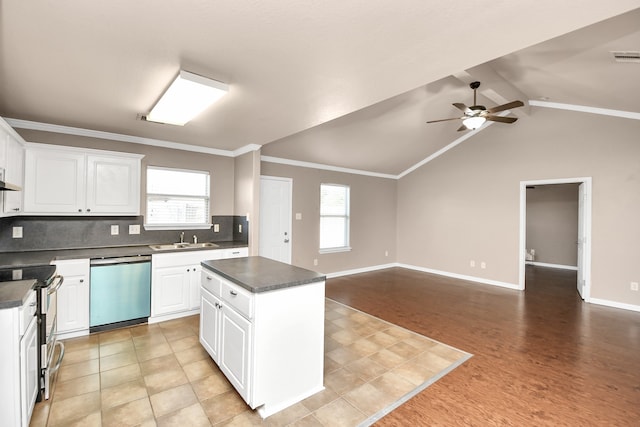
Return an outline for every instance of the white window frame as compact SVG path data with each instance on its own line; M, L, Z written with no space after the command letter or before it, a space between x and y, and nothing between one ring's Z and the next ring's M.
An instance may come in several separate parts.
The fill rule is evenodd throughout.
M211 220L210 195L211 191L211 177L209 171L194 170L156 166L147 166L147 184L145 216L145 222L144 226L145 230L162 230L209 229L212 227ZM149 216L149 198L158 196L184 198L203 199L207 208L205 223L177 223L155 224L150 224L146 222ZM206 175L208 177L207 188L207 195L203 197L181 194L149 193L148 171L151 170L163 170Z
M327 183L321 183L320 188L320 205L319 244L321 244L322 224L322 218L332 218L330 217L339 218L345 218L344 236L345 246L333 247L319 248L319 254L329 253L344 252L351 251L350 240L350 185ZM322 190L323 186L341 187L346 189L346 213L343 215L322 215Z

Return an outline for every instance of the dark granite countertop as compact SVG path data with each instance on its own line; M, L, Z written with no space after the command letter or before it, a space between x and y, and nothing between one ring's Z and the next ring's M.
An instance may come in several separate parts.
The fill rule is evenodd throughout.
M228 242L214 242L218 246L214 248L194 248L156 251L152 249L147 245L124 246L120 247L88 248L33 251L15 252L8 252L0 253L0 268L6 268L25 267L41 265L47 265L56 260L80 259L85 258L102 258L145 255L178 252L187 252L203 250L208 250L227 249L241 247L246 247L247 243L235 242L232 241Z
M19 280L21 281L0 282L0 309L14 308L23 305L29 296L29 292L34 286L36 284L36 280Z
M325 280L325 276L316 272L258 256L249 257L203 261L201 265L213 272L254 293L266 292L278 289L308 284Z

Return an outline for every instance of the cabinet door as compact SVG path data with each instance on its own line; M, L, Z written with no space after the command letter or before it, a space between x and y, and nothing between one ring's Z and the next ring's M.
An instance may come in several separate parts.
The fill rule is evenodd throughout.
M95 214L123 214L139 215L139 199L140 187L139 183L140 165L140 159L135 159L96 155L87 155L87 183L86 206L88 212Z
M79 330L89 329L89 298L90 292L89 283L86 276L65 276L63 284L60 288L57 294L57 319L58 323L57 327L58 333L62 333Z
M167 267L154 269L153 274L152 299L153 303L152 308L152 316L156 316L175 312L188 310L190 302L190 277L189 266L180 266L176 267Z
M33 410L38 392L38 385L39 373L37 355L38 357L37 327L37 323L34 316L21 341L20 346L21 395L21 412L22 426L28 426L30 417Z
M251 346L251 323L233 310L223 303L221 323L220 350L220 362L219 366L244 400L251 404L248 399L249 397L249 365Z
M220 327L221 312L220 308L221 300L206 290L202 290L203 294L201 302L200 325L200 342L210 355L215 362L219 365Z
M200 307L201 291L201 267L198 265L194 265L189 269L190 277L190 309L197 309Z
M18 186L22 187L24 179L24 149L22 144L17 140L13 136L9 135L7 140L6 153L7 163L6 161L5 181ZM22 209L22 201L23 191L6 191L4 194L4 213L13 214L19 213Z
M78 213L84 211L85 199L85 156L80 153L59 151L44 149L28 149L25 154L24 210L29 213Z

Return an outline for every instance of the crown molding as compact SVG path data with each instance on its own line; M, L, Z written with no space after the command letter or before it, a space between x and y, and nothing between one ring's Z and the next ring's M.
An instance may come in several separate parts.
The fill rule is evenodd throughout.
M323 164L301 161L282 158L267 156L261 156L261 161L288 165L293 166L339 172L360 175L389 179L398 179L397 175L386 174L361 170L334 166Z
M158 147L209 154L228 157L235 157L236 155L234 151L224 150L207 147L179 143L171 141L140 137L122 134L58 125L9 118L5 118L5 121L15 128L34 130L87 137L111 140ZM235 151L242 150L243 147Z
M539 107L558 109L581 112L624 118L638 120L640 120L640 113L627 111L609 109L594 107L570 104L567 104L551 102L535 100L529 100L529 105Z

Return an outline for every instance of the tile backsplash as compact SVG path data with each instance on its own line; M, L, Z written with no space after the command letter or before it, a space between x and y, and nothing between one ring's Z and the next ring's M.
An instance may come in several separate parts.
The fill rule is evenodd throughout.
M248 243L248 222L245 216L230 216L212 216L212 224L219 224L219 231L214 233L213 228L205 230L191 230L187 228L183 230L144 230L144 216L102 217L21 216L0 219L0 252L101 247L156 244L179 242L180 232L184 230L184 242L192 242L194 234L200 242L215 242L236 241ZM129 234L129 225L139 225L140 234ZM13 238L14 227L21 227L22 238ZM112 226L118 226L118 235L111 235Z

